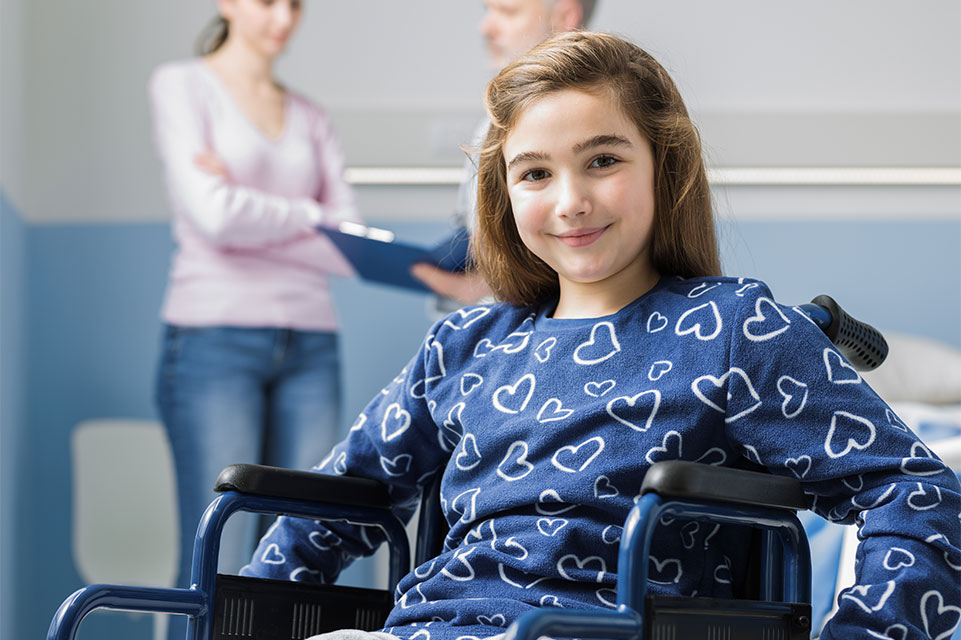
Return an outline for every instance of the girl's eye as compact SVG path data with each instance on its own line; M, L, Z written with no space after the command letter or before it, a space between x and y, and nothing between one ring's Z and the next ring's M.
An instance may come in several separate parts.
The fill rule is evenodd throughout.
M542 169L531 169L523 174L520 179L523 181L537 181L545 179L548 175L547 171Z
M602 168L612 166L618 162L617 158L609 155L601 155L591 161L590 168Z

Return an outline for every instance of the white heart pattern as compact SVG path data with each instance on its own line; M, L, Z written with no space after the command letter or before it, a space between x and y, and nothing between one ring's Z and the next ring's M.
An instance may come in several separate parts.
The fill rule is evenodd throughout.
M672 369L673 365L671 361L658 361L653 363L648 374L648 379L653 382L658 380Z
M535 350L535 356L542 364L549 360L551 351L558 341L555 337L550 337L539 344Z
M905 432L909 431L907 427L899 417L890 409L886 409L886 417L890 426L901 431Z
M515 441L509 446L508 450L497 469L497 475L509 482L513 482L521 479L527 476L534 468L532 464L527 461L528 447L527 443L523 441Z
M389 442L406 432L411 423L411 414L400 406L398 403L392 403L387 408L382 421L381 428L382 438L384 442Z
M568 580L575 581L582 581L584 576L593 576L596 568L596 582L602 582L606 569L606 564L603 558L596 556L590 556L582 559L572 553L559 558L557 565L557 569L561 576Z
M776 385L778 390L784 399L781 406L782 415L788 419L792 419L799 415L804 408L808 397L808 385L784 374L778 380Z
M584 390L586 394L595 397L602 397L616 386L616 382L613 380L606 380L602 382L594 382L592 381L585 384Z
M691 299L698 297L711 290L721 286L721 283L709 284L705 282L698 285L693 288L688 292L687 297Z
M589 439L575 446L571 445L558 449L552 457L551 462L556 468L569 473L577 473L585 470L603 450L605 446L604 440L598 436Z
M942 499L940 487L936 485L931 485L926 489L922 483L918 483L918 490L909 494L908 501L909 507L917 511L925 511L936 507L941 504Z
M455 552L448 565L441 569L441 573L450 579L461 582L467 582L475 579L476 573L468 558L477 549L472 547ZM455 560L460 566L454 564ZM456 570L456 573L450 569Z
M459 402L452 407L447 416L441 423L441 427L438 434L439 442L445 451L451 451L460 441L463 434L462 413L466 406L465 402Z
M589 340L579 345L574 351L573 358L576 363L582 365L593 365L605 361L621 351L621 347L619 343L612 323L606 321L595 324L592 328Z
M742 329L745 337L754 342L761 342L769 340L788 330L791 322L781 309L771 299L764 297L759 297L755 303L755 315L745 320ZM767 307L774 312L770 316L766 315L763 307Z
M717 337L721 332L723 324L719 311L715 302L711 301L690 309L680 316L675 327L675 333L679 336L694 334L697 339L703 341L710 341Z
M526 348L532 335L532 331L527 331L523 332L514 332L509 335L499 344L495 348L495 350L500 350L508 354L516 353Z
M901 468L902 472L908 475L919 476L925 476L938 475L944 471L944 467L938 463L930 449L918 441L912 444L909 456L902 459Z
M513 414L519 413L525 409L534 391L536 380L533 374L526 374L519 379L512 385L505 385L497 389L493 396L493 404L496 409L504 413ZM518 403L518 398L522 398L519 402Z
M654 566L649 568L649 581L658 584L666 585L679 582L683 574L682 566L680 560L673 558L661 560L651 554L649 557L649 564Z
M617 594L616 589L606 588L596 590L595 594L598 600L604 605L612 609L617 607L617 602L616 598Z
M539 514L549 516L555 516L573 509L578 505L566 503L560 497L556 490L552 489L546 489L539 496L538 504L534 507ZM548 504L560 504L565 506L557 507L547 507Z
M602 475L597 477L594 484L594 493L595 497L601 499L612 498L618 496L619 492L617 488L613 486L607 476Z
M893 591L896 583L892 580L885 583L870 585L858 585L845 590L840 597L847 600L854 602L862 609L868 613L876 612L882 609Z
M872 422L862 417L843 411L838 411L833 414L829 431L824 446L826 453L832 458L841 458L855 449L862 450L870 446L875 440L876 430Z
M460 386L461 393L464 397L468 395L483 383L484 380L482 376L474 373L466 373L461 377Z
M608 525L602 532L602 541L606 544L611 545L616 544L620 541L622 533L622 528L616 525Z
M473 522L476 518L476 498L481 489L477 488L473 488L463 492L455 497L450 504L450 510L455 513L460 515L459 521L466 523Z
M486 357L496 346L487 338L482 338L476 343L473 355L475 358Z
M828 380L835 384L858 384L862 382L862 378L856 369L851 365L837 352L830 348L826 348L823 352L823 361L827 372Z
M563 528L568 524L568 520L561 518L545 518L547 517L538 519L537 524L538 531L543 535L549 537L553 537Z
M743 297L746 292L759 286L760 285L756 282L750 283L744 285L738 289L734 294L739 297Z
M539 423L543 423L562 420L570 416L575 410L563 408L561 401L557 398L551 398L544 403L537 415L537 419Z
M867 633L872 637L881 640L907 640L907 627L900 624L895 624L886 628L883 635L872 630L867 630Z
M607 413L618 422L638 432L646 432L651 426L660 404L661 395L659 390L648 390L633 396L623 396L614 398L608 402L606 409Z
M444 325L456 330L465 329L475 322L489 313L490 308L486 307L477 307L469 310L459 309L445 320Z
M933 640L946 640L951 637L961 622L961 608L950 605L945 605L943 595L934 589L925 593L920 600L920 608L923 622L927 636ZM939 631L938 635L933 635Z
M380 464L385 473L393 477L397 477L405 475L410 469L412 458L411 454L399 454L392 459L389 459L384 456L380 456Z
M261 562L266 564L277 565L284 564L287 560L285 555L280 550L278 544L274 543L270 543L266 548L261 558Z
M809 472L812 462L811 456L803 455L801 457L785 459L785 465L798 479L802 479Z
M746 372L739 368L733 367L719 378L707 375L695 379L691 386L693 392L699 399L710 407L726 415L725 422L733 422L757 409L761 404L761 400ZM728 382L726 393L724 386Z
M898 547L891 547L887 552L884 558L883 563L884 568L890 570L895 571L904 568L913 566L916 560L915 556L908 550Z
M475 436L469 432L464 437L461 443L461 451L455 458L455 464L457 468L463 471L468 471L476 467L481 462L482 458L478 448Z
M677 460L681 459L682 443L683 439L679 431L671 430L664 437L661 445L651 448L646 454L645 459L651 464L664 460Z
M656 311L650 315L647 321L647 333L656 333L666 328L669 323L669 319Z

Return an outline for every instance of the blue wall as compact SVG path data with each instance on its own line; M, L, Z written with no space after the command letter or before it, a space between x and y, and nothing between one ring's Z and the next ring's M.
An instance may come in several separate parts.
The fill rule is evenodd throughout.
M961 220L877 221L835 219L804 222L755 221L723 224L718 232L725 271L732 274L757 277L767 281L780 301L793 304L803 303L822 293L831 295L850 313L880 329L917 334L940 340L961 348Z
M81 584L70 553L71 514L69 440L72 426L85 419L115 416L154 419L151 392L160 325L157 315L172 245L167 224L25 225L3 200L2 286L3 330L2 442L3 503L2 524L4 597L4 617L0 634L5 638L41 638L58 603ZM961 221L914 222L813 221L721 223L721 244L728 272L766 278L782 302L801 303L820 293L831 293L851 312L882 328L918 333L961 345ZM427 328L424 297L351 281L337 281L333 285L342 322L348 419L407 362ZM147 637L149 625L121 613L94 618L82 637L103 639ZM446 230L444 224L390 224L401 238L436 238Z
M4 193L0 190L0 638L14 638L14 613L16 609L15 599L17 595L16 583L13 578L17 573L17 541L12 525L20 511L19 491L12 490L18 478L22 434L25 430L24 375L25 356L23 346L26 334L24 305L26 230L19 214L7 199Z

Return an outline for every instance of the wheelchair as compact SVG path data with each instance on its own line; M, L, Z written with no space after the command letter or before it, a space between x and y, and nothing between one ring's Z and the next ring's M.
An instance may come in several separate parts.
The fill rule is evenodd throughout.
M410 570L412 552L417 566L435 556L442 546L447 527L440 512L439 480L426 488L422 497L416 542L411 550L404 524L392 511L386 487L370 480L250 465L230 465L220 474L215 489L219 493L201 519L194 544L190 588L164 588L101 584L81 588L62 602L49 627L47 640L73 640L84 617L96 608L188 615L188 640L224 640L247 637L262 640L302 640L316 634L345 628L378 630L394 605L393 593L402 576ZM796 479L684 461L654 463L645 475L639 500L626 517L618 554L617 600L615 611L538 608L516 619L506 631L506 640L535 640L541 636L589 638L667 640L679 638L715 638L807 640L811 633L811 562L807 538L795 512L807 508L800 484ZM380 527L389 548L389 569L386 590L309 584L216 574L220 535L228 518L239 510ZM748 597L737 599L670 596L648 593L648 560L653 535L662 517L748 527L755 531L752 550L755 580ZM887 355L887 344L875 329L850 317L828 296L820 296L800 308L861 371L878 367Z

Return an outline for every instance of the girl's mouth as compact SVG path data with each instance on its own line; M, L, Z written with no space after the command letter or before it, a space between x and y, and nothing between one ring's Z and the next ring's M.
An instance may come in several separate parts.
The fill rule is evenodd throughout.
M607 230L608 226L576 229L555 235L561 242L570 247L574 248L588 246L597 240Z

